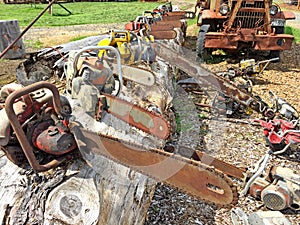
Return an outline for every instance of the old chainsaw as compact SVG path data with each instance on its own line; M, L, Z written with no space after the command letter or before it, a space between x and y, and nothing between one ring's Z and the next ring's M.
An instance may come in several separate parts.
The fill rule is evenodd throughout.
M133 81L150 86L155 80L153 75L150 71L140 68L123 65L121 65L121 58L119 52L116 48L109 46L95 46L93 47L88 47L75 52L70 52L75 58L69 58L68 64L66 68L67 80L67 92L71 93L72 99L78 99L85 111L91 115L97 120L101 120L104 111L105 111L130 124L146 132L163 139L169 138L169 126L167 121L160 115L154 112L150 112L145 109L116 96L122 88L124 73L126 77ZM111 62L113 70L108 66L107 62L92 56L88 57L85 53L93 50L107 50L115 53L117 57L117 63ZM114 71L118 71L118 77L114 80Z
M152 72L141 68L135 71L133 66L136 62L141 61L154 61L155 56L153 50L152 52L150 44L146 45L145 43L147 42L149 43L154 41L153 37L149 36L147 39L143 39L135 33L131 31L123 30L110 30L109 33L109 37L102 39L98 44L99 47L104 46L111 46L117 48L121 56L122 68L123 77L144 85L150 86L154 84L155 78ZM108 52L105 50L100 50L97 57L101 57ZM113 70L116 74L119 72L116 64L113 64ZM86 59L92 59L91 57ZM130 67L126 66L130 64Z
M191 77L195 79L198 83L204 86L210 86L216 91L225 95L241 104L246 107L257 112L270 119L274 118L275 112L268 104L242 89L241 89L231 82L220 76L198 65L193 58L190 57L191 54L187 54L183 51L179 52L174 50L170 48L164 43L160 42L161 43L154 43L153 48L156 55L162 58L186 73Z
M173 39L184 38L186 35L187 27L187 23L186 19L192 19L195 17L195 13L190 11L180 11L177 7L177 9L173 8L171 4L166 5L162 5L155 9L151 11L144 11L142 15L136 17L135 21L131 21L124 26L126 30L135 32L142 37L146 37L153 36L156 40L167 39Z
M237 201L237 191L231 180L220 170L223 170L233 176L240 177L244 176L238 168L218 160L200 152L194 151L199 157L188 158L156 148L146 148L140 145L135 145L129 142L105 136L87 129L75 121L71 121L72 115L70 105L67 99L59 95L55 86L47 82L42 81L31 85L14 90L7 98L5 104L5 109L0 110L2 120L1 133L1 148L7 155L10 160L19 165L23 165L27 160L33 169L37 171L44 171L57 166L61 163L74 157L74 150L79 149L84 159L94 167L97 168L97 154L106 157L153 178L159 181L165 182L183 191L209 203L215 204L222 207L226 207L234 205ZM42 160L46 164L40 164Z
M170 132L168 123L162 114L145 109L141 106L128 102L118 94L123 84L122 71L121 67L116 77L108 67L109 61L96 59L94 65L88 64L87 55L81 56L79 52L72 64L72 68L65 67L75 72L67 74L67 83L65 97L59 95L56 87L48 82L40 82L24 87L8 88L9 92L5 104L5 109L0 110L3 125L0 130L1 146L11 160L17 164L22 165L27 161L35 171L46 171L73 157L78 149L85 160L95 168L97 168L98 157L105 157L155 179L166 183L209 203L222 207L229 207L237 203L238 195L236 188L227 175L242 178L243 174L241 170L234 166L213 158L202 152L196 150L192 151L190 157L180 155L175 152L168 152L160 148L145 146L143 142L135 144L125 138L112 137L110 133L106 133L101 130L103 114L111 114L119 118L129 125L162 139L167 138ZM114 52L113 47L101 47L107 51ZM78 67L78 61L83 62ZM119 61L120 57L115 53ZM6 91L4 86L2 93Z

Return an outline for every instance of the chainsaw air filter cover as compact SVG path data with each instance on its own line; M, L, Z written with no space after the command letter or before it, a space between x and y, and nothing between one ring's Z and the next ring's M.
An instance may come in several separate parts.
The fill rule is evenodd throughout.
M282 210L286 208L290 205L291 200L291 196L289 190L286 189L276 185L270 185L262 191L261 196L262 201L263 201L267 208L271 209L272 210Z

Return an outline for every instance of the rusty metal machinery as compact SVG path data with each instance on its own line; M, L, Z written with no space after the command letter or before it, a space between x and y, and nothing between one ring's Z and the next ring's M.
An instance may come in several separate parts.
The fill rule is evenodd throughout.
M203 84L208 85L245 105L265 115L269 112L268 107L265 103L261 102L223 78L198 66L190 58L171 49L163 43L147 43L148 49L155 52L157 56L156 62L152 56L152 73L144 73L142 67L135 67L139 73L151 79L154 75L154 85L139 84L128 74L123 77L124 66L120 65L121 59L114 47L108 46L104 47L94 46L75 51L70 57L65 68L67 85L66 90L67 98L72 110L72 123L62 122L66 127L68 133L74 135L78 147L83 157L97 168L97 156L106 157L140 172L157 180L162 180L204 201L224 207L231 206L237 203L238 194L236 188L227 175L243 179L243 171L234 166L213 158L198 150L191 150L189 157L177 154L177 151L165 151L160 148L166 143L163 139L169 137L169 126L164 118L170 107L161 99L168 100L167 90L156 83L162 79L157 73L165 70L168 66L164 62L177 67ZM64 121L68 116L61 114L57 103L53 105L56 116L48 116L54 121L49 124L39 123L34 132L37 142L34 147L45 152L47 156L51 156L62 161L69 157L74 149L70 147L70 152L64 152L58 156L44 147L43 140L49 139L46 134L55 133L53 129L48 129L51 125L59 124L56 130L60 130L60 120ZM109 115L109 118L121 116L125 111L124 118L121 118L126 124L135 128L124 133L114 130L107 126L105 118ZM158 165L164 165L165 161L179 169L163 179L160 172L154 169ZM113 90L105 87L110 76L120 83L121 92L117 92L116 96L111 95ZM37 156L30 154L28 158L34 169L40 171L51 168L32 161ZM94 50L100 51L105 49L105 54L100 57L102 67L97 72L96 63L99 58L99 54L93 54ZM142 122L138 114L142 114L151 121L163 121L164 125L160 123ZM37 87L27 86L21 93L27 95ZM147 99L146 104L142 101L138 102L132 88L137 88L139 96L142 100ZM155 141L148 146L146 141L156 135ZM151 105L151 110L145 110L150 100L156 100ZM115 109L110 101L116 101L119 107ZM129 137L126 133L137 132L136 136ZM126 102L129 97L134 99L135 103ZM141 93L147 93L152 96L140 96ZM10 94L8 99L15 99L14 95ZM7 106L11 108L12 102L8 102ZM20 146L21 153L26 146ZM18 141L24 140L22 134ZM54 90L55 99L59 98ZM18 127L16 133L22 133ZM3 143L3 148L7 147L7 143ZM45 85L52 90L52 85ZM42 89L44 83L38 85ZM206 177L200 180L196 177ZM171 80L166 77L165 82ZM119 119L116 124L121 125ZM51 166L58 164L51 162ZM141 130L147 134L139 133ZM114 83L108 82L108 86ZM171 84L166 88L172 88ZM158 144L159 148L152 144ZM142 128L144 123L146 129ZM112 52L116 52L113 57ZM28 150L24 150L27 155ZM169 76L167 72L165 76Z
M150 72L141 68L121 65L121 57L118 50L111 46L92 46L71 53L74 57L70 58L65 68L67 76L67 91L73 98L79 101L81 106L85 111L98 120L102 119L102 115L104 111L109 113L137 128L160 138L165 139L169 138L169 125L162 115L147 110L134 104L119 98L112 93L116 82L115 78L113 76L113 70L110 69L108 62L102 59L97 61L97 57L89 56L83 53L94 50L99 50L102 58L101 51L110 51L115 53L117 57L116 63L113 63L115 70L114 70L118 75L118 91L114 94L119 94L119 90L122 90L124 74L125 78L134 81L136 80L141 83L151 87L151 83L155 80L154 75ZM93 65L96 63L101 63L101 68ZM126 31L125 34L130 35ZM120 40L115 43L121 42ZM124 51L122 55L124 57Z
M259 113L260 113L269 118L273 118L275 115L274 111L263 101L254 97L249 93L237 87L236 85L220 76L200 66L196 63L194 58L190 58L192 56L183 52L179 52L169 48L165 43L154 43L154 49L157 55L165 60L169 63L175 66L197 80L199 84L209 86L215 90L223 94L245 106L250 108Z
M181 38L180 36L181 34L184 38L186 32L187 26L186 21L178 19L176 16L176 18L172 17L167 17L171 19L164 19L160 17L157 17L160 19L152 18L145 15L141 15L143 16L138 16L135 20L130 22L125 25L125 29L129 31L135 32L142 37L148 38L153 40L154 39L160 40L161 39L170 39Z
M190 11L182 11L177 8L173 7L171 2L167 3L159 6L151 11L144 11L143 15L139 16L133 21L130 22L125 25L125 29L131 31L137 32L140 35L146 37L153 37L156 39L177 39L177 41L186 37L187 25L186 19L192 19L195 17L195 13Z
M291 222L279 211L260 211L254 212L248 215L240 208L236 207L238 208L233 208L231 211L231 217L233 225L263 225L276 224L287 225L291 225Z
M51 169L69 160L80 156L96 170L99 164L99 158L105 157L150 177L157 181L162 181L208 203L221 207L231 207L237 204L238 200L237 188L229 177L244 178L244 171L235 166L214 158L198 150L190 149L188 156L179 153L186 148L180 145L177 150L164 148L167 140L172 138L174 130L174 113L172 109L172 98L174 71L169 69L175 67L185 72L202 84L207 85L244 105L270 118L274 118L274 111L265 103L214 73L207 71L181 52L172 51L166 44L148 42L141 44L137 35L133 44L136 51L131 51L131 32L117 31L105 46L93 46L69 52L69 58L63 67L66 80L65 93L60 95L56 86L44 81L34 83L25 87L4 87L0 92L6 99L5 106L0 111L0 146L10 160L20 166L25 167L29 164L34 171L41 172ZM290 208L299 209L299 177L284 168L272 168L267 177L254 177L248 185L249 194L262 200L268 208L275 210ZM286 106L282 112L288 115L291 108Z
M32 168L37 171L44 171L55 167L60 163L71 158L71 152L75 150L78 146L81 153L86 160L97 169L97 157L104 156L149 176L159 181L163 181L188 193L202 200L221 207L229 207L237 203L237 191L231 180L223 173L213 168L215 167L228 173L231 175L239 177L243 176L242 172L237 168L233 166L212 158L210 160L199 153L198 160L194 160L158 149L150 148L146 149L142 146L107 136L103 136L94 131L88 131L87 128L79 126L76 121L68 121L67 119L70 114L69 102L64 100L64 104L60 104L58 94L55 90L55 86L46 82L39 82L15 91L9 95L6 101L6 112L10 113L9 117L9 122L14 130L18 142L13 142L9 141L1 143L3 149L10 159L16 159L16 153L11 151L11 146L15 146L14 150L18 148L19 153L24 153L24 160L20 161L12 160L16 164L24 166L24 161L27 159ZM43 87L52 90L56 100L55 100L52 108L49 101L39 101L31 91L39 91L43 92ZM18 118L12 108L16 99L26 95L33 96L33 99L22 101L22 112L18 112ZM50 161L43 165L36 159L41 157L41 151L46 152L45 158L49 158ZM14 139L14 134L4 131L11 135L10 140ZM162 174L163 168L171 168ZM51 100L52 96L45 95ZM211 163L214 167L209 166ZM26 121L19 121L23 119Z
M300 176L294 171L290 169L281 167L272 167L269 171L264 177L257 177L250 186L249 193L253 197L262 201L266 207L272 210L282 210L287 208L291 208L295 210L299 210L300 206Z
M12 93L8 95L6 106L10 114L15 100L23 95L31 95L30 91L35 91L37 87L42 88L46 87L53 91L55 102L53 106L54 110L38 111L38 115L30 114L25 118L31 120L27 125L35 124L34 129L27 129L23 122L14 117L7 120L8 124L12 123L17 137L16 142L19 152L25 153L25 158L35 171L42 171L52 168L62 162L69 159L78 147L84 159L97 169L97 157L106 157L140 172L159 181L163 181L177 188L202 200L221 207L231 207L237 203L238 195L237 190L228 175L240 178L244 176L243 171L234 166L211 157L200 151L191 149L189 156L183 156L174 151L166 151L162 149L169 134L169 124L170 120L166 121L165 116L172 118L169 104L171 100L168 91L172 90L172 85L162 86L157 82L170 82L171 73L165 73L167 66L162 62L151 68L155 77L155 84L151 86L138 84L132 80L128 82L122 75L122 67L117 67L118 74L114 74L110 67L114 63L118 65L120 58L107 54L102 60L103 68L93 74L94 64L97 60L88 60L89 57L94 58L93 54L81 56L85 49L76 53L65 69L67 78L66 106L71 106L72 112L68 109L68 114L62 112L57 91L54 86L44 82L33 84ZM59 129L72 134L76 141L66 142L69 152L64 151L57 155L59 148L46 148L49 144L49 135L66 135ZM106 82L111 73L115 79L120 80L121 91L116 96L112 96L110 91L106 92ZM38 161L39 157L48 159L50 163L42 164ZM114 48L108 46L103 49L112 53ZM2 143L2 148L8 149L8 143ZM117 102L118 107L114 109L113 103L109 101ZM28 144L27 136L34 136ZM14 153L6 151L13 159ZM52 119L50 123L45 123L47 118ZM124 100L132 98L135 103ZM122 127L129 127L128 130L122 131ZM26 103L27 107L32 105L30 101ZM89 69L91 73L86 73L84 69ZM114 119L124 115L121 120ZM9 140L13 137L9 131ZM138 90L136 97L133 90ZM98 51L101 47L94 46ZM108 125L115 120L115 124ZM102 73L104 69L108 73ZM60 143L56 138L56 144ZM138 102L137 98L143 99ZM7 112L2 110L3 115ZM55 113L49 115L50 111ZM117 126L113 130L113 125ZM143 129L143 125L148 129ZM90 80L95 75L94 79Z
M200 5L200 11L198 15L198 24L200 28L198 36L196 52L198 57L203 60L207 60L211 57L214 50L221 49L228 53L237 52L247 49L263 51L270 51L270 57L280 57L280 51L290 49L294 38L293 35L284 34L285 21L291 19L295 19L295 15L291 12L281 11L278 5L267 0L248 1L246 0L231 0L229 1L203 1L202 5L196 4L196 8Z
M278 155L283 153L288 149L291 144L296 144L300 143L299 135L300 133L296 128L298 121L291 122L280 119L275 119L268 122L261 120L256 120L254 121L259 122L264 129L264 133L266 137L267 144L269 145L270 149L256 164L254 170L249 172L244 188L240 193L243 195L249 194L255 198L262 201L266 207L272 210L282 210L287 208L291 208L295 210L299 210L300 196L300 176L294 171L288 168L273 166L266 170L271 155Z
M244 90L250 94L254 95L257 99L262 101L260 97L256 95L252 92L254 83L255 81L255 77L263 73L263 72L270 62L279 60L279 57L260 61L257 62L253 59L241 60L238 67L230 67L227 71L219 72L216 74L232 82L240 89ZM211 106L218 111L226 113L227 117L232 117L237 118L246 117L254 112L253 111L236 101L222 93L217 93L214 98L212 102ZM269 91L271 105L270 103L269 108L275 113L277 118L285 119L290 121L298 119L299 115L296 109L289 103L285 100L276 96L273 91Z
M34 170L39 171L44 171L58 166L59 164L72 157L69 153L78 148L74 138L70 133L67 124L68 123L67 116L71 114L71 109L67 100L60 96L56 87L47 82L40 82L23 88L19 88L8 95L5 104L5 109L1 109L1 147L6 153L11 161L19 165L27 161ZM50 158L45 164L41 164L34 153L41 150L45 152L49 156L58 156L53 159ZM46 91L47 89L52 92Z

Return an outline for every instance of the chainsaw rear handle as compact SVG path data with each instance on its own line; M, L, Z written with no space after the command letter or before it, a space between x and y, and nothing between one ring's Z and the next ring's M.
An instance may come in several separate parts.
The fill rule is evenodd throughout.
M42 88L46 88L50 90L53 95L52 100L53 98L53 104L55 112L59 115L64 115L60 110L61 108L60 97L59 93L57 89L54 85L44 81L42 81L30 85L15 91L8 96L5 102L5 110L11 125L21 146L23 151L27 158L29 163L33 169L39 172L45 171L57 167L61 163L67 159L65 157L61 157L57 159L51 161L44 165L40 165L35 156L32 147L29 142L18 120L18 118L13 108L13 105L16 99L17 99L32 92Z

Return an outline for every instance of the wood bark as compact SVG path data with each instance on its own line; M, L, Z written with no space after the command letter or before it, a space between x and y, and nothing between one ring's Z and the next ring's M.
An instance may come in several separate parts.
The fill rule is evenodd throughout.
M1 52L7 48L20 34L20 29L17 20L0 20L0 52ZM13 59L22 58L24 57L26 53L25 46L21 38L4 56L4 58L9 59Z
M5 225L34 224L74 224L97 224L101 225L108 224L114 225L119 224L143 224L151 200L155 185L153 181L149 178L104 158L98 168L92 168L81 159L76 160L56 169L43 173L36 174L28 167L23 169L11 163L1 150L0 155L0 223Z

